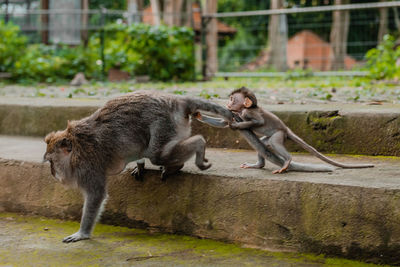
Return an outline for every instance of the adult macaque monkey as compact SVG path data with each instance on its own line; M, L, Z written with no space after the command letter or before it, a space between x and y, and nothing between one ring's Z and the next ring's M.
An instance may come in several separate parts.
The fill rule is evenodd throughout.
M109 101L90 116L77 121L69 122L66 130L49 133L46 137L47 148L44 159L49 161L52 175L61 182L79 187L84 195L84 207L79 231L72 235L64 238L63 242L74 242L89 238L96 221L101 212L101 208L106 198L106 175L119 173L123 170L128 162L137 160L138 168L133 172L137 179L142 179L144 168L144 158L148 158L153 164L163 166L162 178L181 169L186 161L195 154L195 163L200 170L207 170L211 165L205 157L205 139L200 135L191 136L190 116L200 110L211 112L222 116L228 120L232 120L232 113L225 108L205 100L195 98L171 95L153 92L135 92Z
M320 159L334 166L345 168L367 168L375 166L370 164L360 165L348 165L337 162L323 155L292 132L277 116L270 112L258 107L256 96L248 89L243 87L233 91L230 95L230 99L227 108L239 116L235 121L228 124L232 129L245 130L250 130L242 133L252 146L259 152L258 161L254 164L245 163L240 166L243 168L260 168L264 167L266 158L281 166L281 168L272 172L275 173L282 173L288 170L311 171L323 171L323 166L315 168L315 165L305 165L299 166L298 163L292 164L292 158L290 154L284 146L284 141L288 138L292 140L311 153ZM215 126L221 126L225 124L222 119L215 119L211 117L205 117L201 115L196 115L202 117L202 121ZM261 147L250 132L253 132L263 136L260 140L265 144L265 148ZM330 172L332 169L325 169Z

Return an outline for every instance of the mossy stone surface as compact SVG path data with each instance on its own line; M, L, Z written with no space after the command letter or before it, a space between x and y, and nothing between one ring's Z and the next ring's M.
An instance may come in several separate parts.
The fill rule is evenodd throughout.
M175 235L156 233L152 233L142 230L98 224L94 233L95 239L82 241L75 243L65 244L61 242L62 238L78 228L78 223L51 219L41 217L23 216L11 213L0 213L0 264L6 266L284 266L371 266L375 265L360 262L309 254L271 252L248 248L243 248L238 245L180 235Z

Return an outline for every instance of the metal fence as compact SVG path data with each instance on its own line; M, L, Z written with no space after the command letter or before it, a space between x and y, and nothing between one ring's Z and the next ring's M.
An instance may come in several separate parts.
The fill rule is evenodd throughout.
M388 10L385 25L389 33L398 37L400 25L397 7L400 7L400 1L375 3L299 8L295 7L283 9L207 14L200 15L200 10L195 10L202 21L193 21L193 13L171 14L161 14L161 18L174 15L186 21L185 25L195 27L196 36L195 40L197 49L196 56L197 72L201 71L201 65L213 64L218 65L218 71L213 75L226 77L235 76L261 77L266 76L281 76L286 74L278 71L271 62L271 52L268 48L268 35L271 16L279 16L286 33L286 40L282 45L287 52L280 60L284 61L287 70L307 69L313 71L315 75L365 75L360 67L364 64L366 51L378 45L378 34L382 19L380 11L383 7ZM35 9L23 10L19 9L10 11L2 9L0 3L0 20L11 21L19 25L22 31L28 36L31 43L60 43L75 45L85 41L94 32L102 32L106 24L112 22L131 23L138 22L153 23L152 12L130 12L123 10L104 10L59 9L55 8L47 10ZM337 70L332 67L334 54L330 40L334 11L349 11L349 24L346 45L346 53L344 61L344 68ZM207 58L205 54L207 49L204 40L207 23L212 19L218 19L218 57L213 59Z
M377 46L379 42L378 34L380 25L384 24L389 34L399 37L400 25L397 7L400 7L400 1L386 2L344 5L340 6L297 7L272 10L247 11L207 14L202 17L208 21L213 17L220 22L236 29L235 35L219 37L218 46L218 56L212 64L218 65L218 72L214 75L225 77L256 77L285 76L284 72L277 71L271 60L271 56L274 52L269 45L268 35L271 16L279 16L281 31L286 31L286 43L281 43L282 47L286 47L286 53L279 58L286 64L286 70L308 70L313 71L315 75L366 75L361 69L365 62L365 55L368 50ZM335 11L349 12L349 22L347 40L345 44L346 50L344 65L341 69L335 69L333 65L334 53L331 38L333 15ZM380 10L386 8L386 17L381 17Z
M0 1L0 20L7 22L11 22L19 26L22 33L28 37L29 44L40 43L48 44L53 46L64 45L77 46L86 43L92 34L98 34L100 41L98 45L99 57L101 61L103 77L106 77L105 68L108 63L105 56L105 49L104 45L106 41L112 34L106 26L111 23L124 24L140 23L155 24L154 17L156 16L151 11L137 12L131 12L124 10L119 10L99 9L95 10L69 9L21 9L7 10L2 7ZM166 21L170 16L179 20L182 26L193 26L191 22L188 18L190 13L161 13L158 15Z

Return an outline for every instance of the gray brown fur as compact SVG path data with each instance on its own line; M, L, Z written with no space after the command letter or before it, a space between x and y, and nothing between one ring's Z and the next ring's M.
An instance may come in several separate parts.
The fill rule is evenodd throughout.
M130 161L139 160L138 168L135 174L141 178L144 168L143 158L148 158L154 165L164 166L163 177L179 170L190 157L196 154L195 164L203 170L211 166L204 157L205 151L205 140L201 135L191 136L190 121L190 116L200 110L211 112L222 116L229 120L233 119L230 111L218 105L205 100L188 97L171 95L155 92L136 92L109 101L105 105L90 116L77 121L69 122L66 130L49 133L45 138L47 149L43 159L50 161L52 174L61 182L78 186L82 191L85 198L85 202L80 229L77 233L65 238L62 242L73 242L89 238L92 230L99 215L102 204L106 198L106 175L120 173Z
M232 111L236 111L243 121L241 122L234 122L230 124L230 127L234 129L251 129L256 134L264 136L262 140L270 151L272 151L277 156L284 159L284 164L280 170L274 171L280 173L285 171L289 168L292 158L290 154L284 146L284 141L289 138L320 159L334 166L345 168L369 168L375 166L370 164L356 165L345 164L337 162L325 156L318 151L295 134L276 115L257 106L249 108L244 107L243 103L240 103L241 99L246 97L250 90L246 88L239 88L231 98L231 102L227 105ZM255 164L245 164L245 167L256 168L264 165L260 161ZM245 90L243 95L240 90Z
M258 152L259 158L257 164L261 169L265 164L265 159L278 166L283 166L285 162L283 158L279 157L269 150L267 146L261 142L261 141L254 132L248 129L239 130L240 134L245 138L252 148ZM288 169L289 171L308 172L330 172L334 170L334 168L328 165L320 164L303 163L291 161ZM208 116L202 114L198 114L196 118L200 121L214 127L224 128L228 126L228 122L220 118L216 118ZM233 114L236 121L242 121L240 117L239 118L237 114Z
M241 167L248 168L264 168L266 159L277 165L281 166L281 169L274 171L274 173L281 173L287 170L296 171L316 172L325 171L334 171L332 167L324 165L308 164L293 162L290 154L284 146L284 141L288 138L292 140L317 157L331 165L343 168L368 168L374 166L370 164L358 165L350 165L337 162L323 155L292 132L277 116L270 112L263 109L257 105L257 100L255 94L249 89L243 87L233 91L230 95L230 99L227 106L235 115L235 121L231 122L220 119L202 115L196 116L199 120L215 127L227 127L228 125L233 129L239 130L242 135L258 153L258 160L255 164L245 163ZM260 140L255 134L263 136Z

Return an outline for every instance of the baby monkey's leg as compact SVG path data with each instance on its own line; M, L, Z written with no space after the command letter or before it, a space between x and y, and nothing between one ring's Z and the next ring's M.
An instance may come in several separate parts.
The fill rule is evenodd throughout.
M244 168L263 168L265 165L265 160L264 156L262 156L259 152L258 154L258 158L257 162L252 164L253 163L244 163L239 167ZM264 144L267 145L268 141L268 137L264 136L259 140Z
M284 142L286 137L284 132L283 131L279 131L275 133L269 138L267 145L270 149L275 155L284 159L284 163L281 169L280 169L273 171L273 174L285 172L288 168L292 160L291 154L287 151L284 145Z

